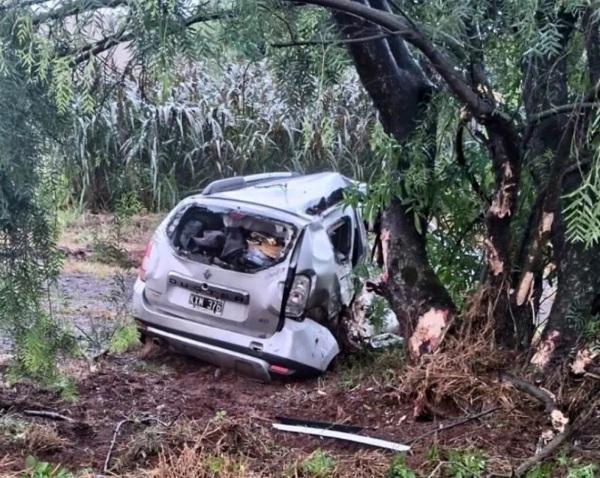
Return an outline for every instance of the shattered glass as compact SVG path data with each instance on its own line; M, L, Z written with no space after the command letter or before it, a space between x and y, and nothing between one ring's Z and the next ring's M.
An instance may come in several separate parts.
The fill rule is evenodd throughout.
M292 225L253 214L246 214L237 210L231 210L216 208L211 209L195 205L187 208L174 218L168 229L172 244L179 253L197 261L244 272L252 272L270 267L284 260L287 255L297 229Z

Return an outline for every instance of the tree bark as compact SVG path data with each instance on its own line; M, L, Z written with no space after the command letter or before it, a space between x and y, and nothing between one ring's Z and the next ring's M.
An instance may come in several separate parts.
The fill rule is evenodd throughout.
M408 211L399 199L394 198L382 215L381 236L384 252L385 272L381 286L400 322L403 335L407 341L409 354L414 360L424 353L435 351L455 309L449 295L434 273L428 260L425 241L426 227L422 234L417 231L412 213ZM421 120L432 91L432 86L419 65L412 56L404 41L397 36L379 38L366 42L348 44L348 50L353 60L362 83L373 101L385 131L401 143L407 140ZM382 32L381 28L356 17L334 11L334 16L342 36L346 39L375 36ZM359 4L390 12L386 0L356 0ZM409 165L400 162L398 175Z
M552 260L557 269L557 288L555 300L532 362L540 368L546 368L556 359L564 359L576 342L583 324L591 317L599 283L595 272L600 265L600 247L588 247L565 240L565 226L562 212L564 208L563 196L579 187L585 174L585 166L575 167L578 157L591 159L593 152L587 150L585 139L591 113L576 108L547 117L531 126L527 139L527 156L535 183L541 192L536 226L524 240L528 242L528 254L523 263L523 268L517 287L517 296L527 285L527 278L533 274L540 275L548 260L542 253L549 243L552 249ZM523 97L528 117L532 118L541 111L568 103L567 67L564 53L577 20L570 14L562 13L560 25L562 51L553 56L528 62L524 74ZM593 86L600 73L598 35L598 24L593 22L589 8L582 19L585 35L590 80ZM547 21L546 14L543 10L539 15L541 24ZM582 98L582 102L594 98L596 94L592 87L590 98ZM574 150L579 151L579 155L573 155Z
M522 99L529 122L523 145L525 167L530 174L538 192L530 215L529 224L523 235L512 280L515 284L510 303L511 311L510 315L516 333L515 342L528 347L534 329L532 309L530 301L540 297L543 272L548 260L546 255L547 245L555 229L554 222L560 213L557 201L560 189L558 182L568 159L568 151L564 151L565 155L559 152L562 138L564 139L567 113L552 115L539 120L533 120L539 113L564 104L568 103L567 66L564 53L574 27L574 17L564 14L560 23L561 43L561 50L555 54L542 56L532 52L524 59L522 70L523 76ZM556 20L547 12L552 11L550 2L546 0L537 12L536 20L540 28ZM508 332L508 321L505 316L504 331ZM537 311L535 301L533 311ZM509 338L505 333L505 341Z

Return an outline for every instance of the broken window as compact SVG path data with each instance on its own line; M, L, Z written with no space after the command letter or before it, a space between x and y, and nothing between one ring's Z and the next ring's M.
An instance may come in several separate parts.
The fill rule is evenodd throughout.
M272 266L284 260L291 246L295 233L295 226L253 214L248 214L235 210L190 206L182 214L175 217L168 228L168 233L173 245L178 252L202 263L213 264L225 268L248 272L252 272Z
M338 262L344 262L349 258L352 248L352 224L349 217L344 217L329 228L329 236L335 252Z

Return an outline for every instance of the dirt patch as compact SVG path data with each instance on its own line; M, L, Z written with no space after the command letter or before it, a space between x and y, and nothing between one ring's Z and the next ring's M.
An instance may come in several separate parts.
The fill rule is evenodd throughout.
M228 371L219 371L214 367L187 357L165 353L158 357L143 360L132 354L109 358L99 364L97 372L89 374L77 384L78 398L75 403L64 402L57 394L22 385L12 389L0 388L0 403L11 404L15 413L31 408L57 411L71 418L74 422L56 421L56 431L72 445L61 449L42 452L40 458L65 465L72 469L90 468L101 471L116 423L127 418L152 417L166 424L176 418L178 422L193 421L204 425L219 416L226 417L234 423L250 424L272 439L282 450L292 450L301 457L319 448L326 449L342 460L348 460L364 448L352 444L271 430L271 422L281 416L350 424L364 427L366 432L376 436L404 443L437 427L439 423L432 421L414 421L411 416L412 405L399 402L393 386L377 384L377 377L348 389L339 384L339 374L331 373L324 378L298 382L262 384ZM428 451L434 443L438 448L476 447L492 451L495 457L503 457L502 467L506 469L510 464L533 453L543 412L537 417L501 410L491 415L440 434L417 441L408 456L408 462L418 468L424 465ZM127 443L148 424L123 426L115 449L116 460L123 454ZM25 453L15 445L3 451L14 459L11 468L22 466ZM384 463L392 459L392 453L378 450L377 454ZM151 456L141 459L143 466L157 457ZM41 418L34 418L35 422L48 422Z

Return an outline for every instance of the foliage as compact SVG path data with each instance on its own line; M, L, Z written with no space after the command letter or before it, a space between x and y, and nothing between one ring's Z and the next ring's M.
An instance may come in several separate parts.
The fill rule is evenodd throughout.
M54 119L55 109L38 85L27 81L21 68L14 63L18 60L10 55L5 55L4 72L0 77L0 106L4 112L0 118L0 245L0 329L10 336L15 357L13 372L23 373L48 383L58 376L53 366L58 357L72 349L68 331L53 319L49 298L62 263L54 245L58 230L55 218L54 197L51 193L55 179L52 169L52 158L56 151L47 141L48 136L60 131L61 122ZM46 158L46 165L42 166L41 158Z
M408 466L405 459L404 455L396 455L392 461L387 471L385 477L388 478L417 478L417 476Z
M526 478L551 478L554 468L554 464L547 462L542 464L537 465L533 468L526 474Z
M126 269L132 267L133 263L123 245L126 239L125 235L127 229L130 225L132 216L141 211L142 207L135 191L124 192L116 201L115 209L108 234L94 237L93 246L93 254L96 261L111 265L115 265Z
M47 385L54 385L60 381L60 374L56 368L57 359L66 353L73 354L75 350L75 343L69 331L64 329L54 320L40 312L39 316L22 331L17 332L14 351L16 358L12 371L13 376L23 375L31 377Z
M565 219L568 225L567 237L570 241L583 243L588 248L600 242L600 116L600 112L596 114L588 133L589 148L591 152L591 165L580 186L572 192L566 195Z
M302 476L309 478L328 478L334 476L336 465L335 460L327 453L319 449L317 449L307 458L301 464Z
M483 476L484 470L485 472L486 460L479 450L451 450L448 455L448 462L447 469L448 475L452 478L477 478Z
M300 109L291 104L283 88L269 68L269 63L264 60L255 64L234 63L223 71L211 62L177 65L178 80L164 99L151 86L129 81L114 88L94 115L76 120L71 159L67 169L75 197L86 207L115 209L118 198L133 191L137 191L137 198L147 209L162 209L171 207L183 196L197 191L210 180L233 175L281 169L304 171L335 169L360 177L367 166L369 154L366 143L372 122L366 100L353 75L345 73L338 83L327 86L319 98Z
M464 171L455 162L453 147L456 123L452 117L455 113L456 104L439 94L433 101L428 112L431 121L439 126L434 133L426 128L427 120L405 143L400 144L383 130L379 124L372 129L369 145L373 155L373 166L367 181L368 185L367 199L364 206L365 216L370 222L374 222L381 210L388 206L393 196L399 197L412 215L415 226L419 233L426 236L427 251L433 269L449 291L456 304L460 305L469 291L477 281L481 265L482 252L479 238L483 230L481 215L483 208L479 203L480 199L471 189ZM465 144L465 153L469 162L469 174L477 175L486 192L491 190L491 172L485 155L474 140Z
M373 327L374 335L378 335L382 332L385 321L385 317L389 310L389 304L385 298L379 296L375 296L369 308L367 318L369 322Z
M575 465L568 467L567 478L594 478L598 469L598 466L594 464L589 464L585 465Z
M140 344L139 333L134 322L128 322L115 330L110 340L109 349L110 353L123 353Z
M598 465L593 463L587 464L580 463L579 460L576 460L569 457L567 448L562 448L556 460L557 463L566 470L566 478L594 478L598 469Z
M75 476L59 465L53 465L47 462L40 461L31 455L26 458L26 463L28 470L23 474L23 478L71 478Z

